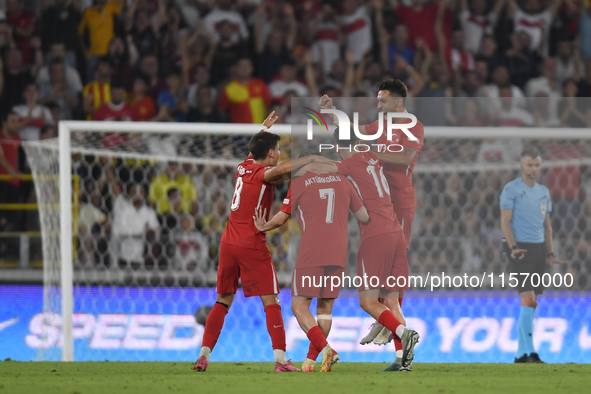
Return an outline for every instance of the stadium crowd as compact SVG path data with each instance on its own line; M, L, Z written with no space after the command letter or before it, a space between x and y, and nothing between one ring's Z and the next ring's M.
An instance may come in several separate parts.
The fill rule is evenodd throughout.
M0 203L36 202L31 182L19 181L18 176L31 172L19 142L55 138L59 119L136 121L261 123L271 110L275 110L284 124L292 120L290 104L292 97L352 97L369 100L376 96L375 85L386 78L401 78L409 87L409 107L425 125L482 126L591 127L591 75L591 3L583 0L373 0L320 1L316 0L0 0L0 112L3 122L0 143L0 174L12 176L2 180ZM228 216L235 175L227 169L170 162L161 166L145 160L110 160L97 156L85 156L74 170L81 180L78 232L78 262L114 266L155 265L208 272L215 269L218 243ZM500 265L499 197L502 185L518 174L510 170L472 172L465 168L457 173L420 171L421 164L513 163L524 143L516 138L453 142L427 138L414 177L418 205L411 246L410 269L419 272L460 263L456 269L473 270ZM556 201L555 230L568 247L562 249L572 271L590 273L591 233L591 175L586 166L562 167L546 169L544 180ZM115 134L100 138L100 149L126 148L177 155L216 155L240 157L244 146L225 139L124 136ZM591 143L562 141L536 142L547 160L589 157ZM269 234L269 242L277 267L289 268L288 228ZM30 230L39 224L26 222L22 211L1 210L0 232ZM142 225L136 228L125 218L132 209L141 210ZM10 254L13 247L1 240L0 256ZM110 245L110 239L120 238L117 246Z

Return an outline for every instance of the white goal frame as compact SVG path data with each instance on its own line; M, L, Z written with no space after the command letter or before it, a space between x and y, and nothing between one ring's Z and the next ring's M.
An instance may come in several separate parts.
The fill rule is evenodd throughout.
M259 131L261 126L254 124L175 123L143 122L83 121L59 121L59 142L60 232L60 289L63 345L62 350L62 361L74 361L73 344L73 280L72 207L71 160L71 134L77 132L114 133L182 134L189 135L220 133L226 135L250 135ZM563 128L477 127L425 127L425 137L450 139L457 138L469 138L473 139L496 138L546 139L589 139L589 130L584 128L579 129ZM280 135L292 135L292 125L274 125L270 131ZM295 128L294 132L305 134L305 126Z

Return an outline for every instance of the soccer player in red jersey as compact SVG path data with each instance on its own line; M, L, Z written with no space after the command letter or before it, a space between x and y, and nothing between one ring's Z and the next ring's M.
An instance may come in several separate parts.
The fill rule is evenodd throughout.
M404 236L401 225L397 220L390 199L390 189L382 167L375 153L371 152L359 153L353 155L341 152L342 157L348 157L341 162L336 162L329 164L315 164L305 167L302 171L308 169L315 172L325 172L341 174L350 178L359 192L369 213L370 220L367 224L359 223L361 242L357 258L357 274L364 279L359 289L360 306L401 341L402 353L385 371L394 371L407 370L414 356L414 347L419 339L418 332L405 328L405 320L398 302L399 292L408 287L408 265ZM388 306L380 302L381 297ZM377 277L378 281L374 282L373 277ZM389 299L396 301L388 303Z
M424 127L418 120L416 125L408 130L420 141L415 142L410 140L401 130L395 128L392 132L392 141L387 140L387 131L384 126L382 135L378 139L379 152L374 153L383 164L384 174L390 186L390 194L397 218L403 229L408 250L410 242L410 234L416 208L415 191L412 182L412 176L419 154L424 142ZM380 113L384 114L383 122L386 126L385 113L392 112L406 112L404 104L407 93L407 87L403 82L397 79L391 79L378 84L377 107ZM368 335L361 340L361 344L366 344L372 342L379 345L386 344L390 341L390 332L376 321L372 326ZM379 124L377 120L371 124L359 126L359 130L362 134L371 135L376 133L379 129ZM334 108L331 98L325 95L319 100L320 108ZM405 118L396 118L393 123L409 123L411 119ZM397 351L401 350L401 343L394 337L395 344ZM399 304L402 304L404 291L400 293ZM333 122L338 123L336 117L330 113Z
M220 242L220 254L217 279L217 300L207 318L201 350L193 369L197 371L205 371L209 363L210 355L219 337L227 313L234 299L240 278L245 297L259 296L265 309L268 331L271 337L275 359L275 372L298 371L285 356L286 341L283 319L277 295L279 291L277 277L266 242L265 235L256 229L252 216L258 207L266 208L269 213L274 195L274 183L280 182L293 171L313 162L328 162L323 157L313 156L287 161L277 165L280 153L278 135L267 132L260 132L253 136L249 144L251 155L237 167L237 177L229 220ZM272 112L263 124L264 130L272 126L277 119Z
M262 231L267 231L280 226L286 221L293 205L299 217L302 233L292 281L292 310L299 323L311 342L308 354L302 365L302 372L314 372L315 361L321 351L323 355L321 372L329 372L339 358L337 353L329 346L327 339L332 323L332 309L339 292L346 267L348 246L347 237L349 209L359 221L364 223L370 220L362 201L350 181L345 176L307 172L292 182L281 211L270 221L266 223L260 211L256 215L257 228ZM309 310L312 298L317 298L317 321ZM322 279L327 277L337 279L337 281ZM293 186L293 198L291 192Z

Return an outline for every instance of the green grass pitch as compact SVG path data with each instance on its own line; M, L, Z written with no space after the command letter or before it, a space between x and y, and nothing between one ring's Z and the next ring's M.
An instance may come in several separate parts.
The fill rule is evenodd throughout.
M211 363L206 373L198 373L191 370L192 364L185 362L167 363L137 362L93 362L73 363L23 362L5 361L0 363L0 393L84 394L97 393L103 394L190 393L210 393L215 394L238 393L354 393L358 394L430 393L472 394L477 393L525 394L529 393L540 394L561 392L572 394L589 392L591 365L569 364L548 364L544 365L524 364L433 364L415 363L411 373L387 373L379 372L387 363L337 363L331 373L274 373L272 363Z

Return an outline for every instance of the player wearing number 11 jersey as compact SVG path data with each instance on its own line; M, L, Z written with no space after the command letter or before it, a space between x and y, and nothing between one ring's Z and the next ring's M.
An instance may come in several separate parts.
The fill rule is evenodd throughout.
M286 342L283 318L277 295L279 291L277 277L267 245L264 234L257 230L252 218L258 207L266 208L270 212L274 191L274 184L306 164L325 161L322 157L314 156L288 161L277 165L280 152L278 135L266 132L261 132L253 136L249 144L251 155L237 167L237 177L228 225L222 236L217 279L217 300L207 318L200 355L193 369L202 373L207 369L211 352L216 344L224 324L225 317L234 299L240 278L245 297L259 296L265 309L267 326L271 339L276 363L275 372L290 372L298 370L285 357ZM270 127L277 119L272 113L265 122L265 126Z

